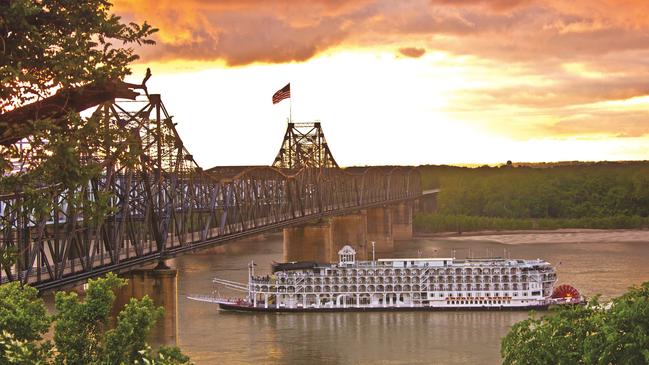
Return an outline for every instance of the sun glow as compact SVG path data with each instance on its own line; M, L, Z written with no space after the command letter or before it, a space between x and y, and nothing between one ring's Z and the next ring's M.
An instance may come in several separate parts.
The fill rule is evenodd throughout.
M452 163L501 163L507 160L526 161L632 159L632 153L645 152L646 137L619 139L606 138L606 134L587 133L580 136L564 132L555 126L563 120L558 109L546 110L500 103L489 104L490 90L513 88L526 90L540 84L550 85L553 80L530 74L516 67L498 69L486 61L464 56L454 56L441 52L427 53L417 59L399 55L392 49L334 49L303 63L267 64L259 63L242 67L228 67L222 62L173 62L136 65L131 81L137 81L147 65L152 68L154 75L149 82L149 92L160 92L186 144L202 166L207 167L218 165L261 165L271 163L277 151L289 116L296 122L321 121L330 146L339 163L344 166L354 165ZM632 100L580 106L589 112L602 108L620 108L641 107L649 101L645 97ZM274 106L271 102L272 93L291 81L292 98ZM528 100L538 97L531 91L526 95L521 93L519 97Z

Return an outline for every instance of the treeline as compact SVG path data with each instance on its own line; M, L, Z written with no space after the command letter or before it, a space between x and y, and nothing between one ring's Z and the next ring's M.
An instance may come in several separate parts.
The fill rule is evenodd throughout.
M424 188L441 188L438 198L438 216L418 216L415 224L417 228L429 231L449 230L455 232L460 224L464 230L487 229L531 229L580 227L587 228L633 228L646 227L649 214L649 162L602 162L598 163L535 167L509 165L498 167L467 168L450 166L420 166Z

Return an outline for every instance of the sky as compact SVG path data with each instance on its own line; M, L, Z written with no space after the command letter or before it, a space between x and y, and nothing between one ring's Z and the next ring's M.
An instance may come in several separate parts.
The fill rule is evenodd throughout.
M201 166L270 164L279 150L289 114L294 122L321 122L333 155L341 166L363 165L476 164L581 160L649 160L649 1L645 0L324 0L304 1L282 0L115 0L113 11L128 21L147 21L161 30L155 35L156 44L135 49L141 57L128 81L140 81L149 66L154 74L147 84L150 92L160 93L188 149ZM290 81L292 98L273 105L271 95Z

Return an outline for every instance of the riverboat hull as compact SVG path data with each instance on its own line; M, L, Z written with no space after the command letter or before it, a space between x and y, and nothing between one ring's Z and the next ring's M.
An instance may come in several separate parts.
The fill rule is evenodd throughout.
M434 307L430 306L424 307L352 307L323 307L319 308L309 307L311 308L256 307L243 303L232 303L218 302L219 309L229 311L252 312L279 313L303 313L325 312L329 313L334 312L397 312L420 311L430 312L439 311L518 311L541 310L547 310L550 304L523 306L452 306Z

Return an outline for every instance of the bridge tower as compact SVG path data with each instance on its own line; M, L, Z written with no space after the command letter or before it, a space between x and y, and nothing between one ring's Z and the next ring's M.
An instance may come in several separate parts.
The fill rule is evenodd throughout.
M337 168L339 167L332 154L326 141L320 122L313 123L288 123L287 129L279 152L272 165L274 167L294 170L298 170L304 167L311 168Z

